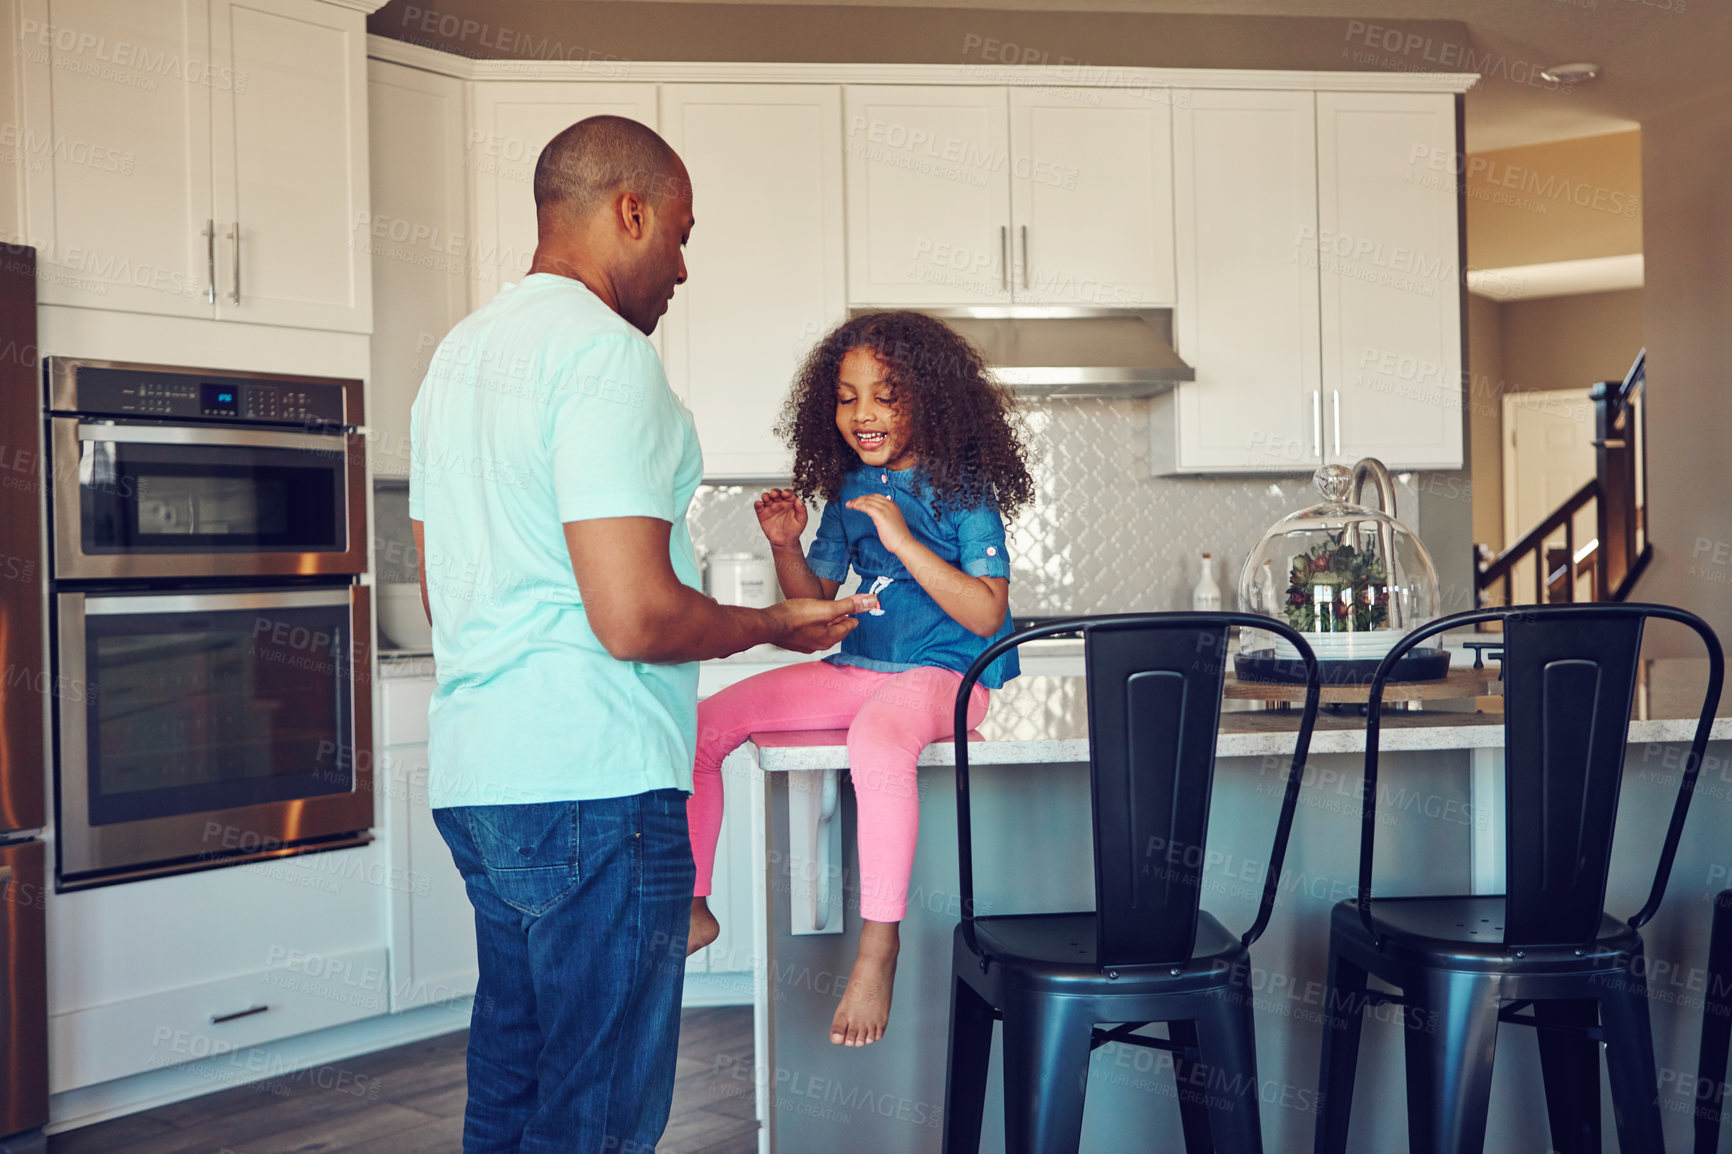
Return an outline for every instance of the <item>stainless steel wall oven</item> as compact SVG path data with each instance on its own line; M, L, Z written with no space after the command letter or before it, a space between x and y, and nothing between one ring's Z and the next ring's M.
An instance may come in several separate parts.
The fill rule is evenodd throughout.
M55 717L58 885L68 889L363 843L372 824L369 596L357 579L366 569L365 467L359 382L50 358L44 435L47 447Z

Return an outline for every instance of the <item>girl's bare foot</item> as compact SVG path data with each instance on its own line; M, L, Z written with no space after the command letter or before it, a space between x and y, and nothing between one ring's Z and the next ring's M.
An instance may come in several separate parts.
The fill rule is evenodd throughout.
M899 923L864 921L858 951L843 996L833 1019L830 1036L833 1045L864 1046L876 1042L884 1035L891 1006L893 982L899 949Z
M719 935L719 923L708 907L706 897L693 897L686 953L686 957L713 943Z

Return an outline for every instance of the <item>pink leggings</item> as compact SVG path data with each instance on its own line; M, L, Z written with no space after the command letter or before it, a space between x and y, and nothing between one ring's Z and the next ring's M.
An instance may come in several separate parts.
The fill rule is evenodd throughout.
M873 921L898 922L905 913L919 820L916 764L921 751L934 740L952 735L955 697L962 675L932 666L893 674L819 661L785 666L738 682L699 703L693 794L688 802L688 821L697 874L695 896L708 896L723 812L722 760L755 732L848 729L848 759L857 805L861 917ZM972 729L985 716L990 692L978 683L971 693L968 722Z

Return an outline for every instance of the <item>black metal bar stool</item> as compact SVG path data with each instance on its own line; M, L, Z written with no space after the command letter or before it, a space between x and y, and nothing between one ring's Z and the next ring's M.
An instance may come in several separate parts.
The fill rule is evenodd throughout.
M1715 897L1708 959L1696 1097L1694 1154L1717 1154L1723 1100L1729 1089L1726 1080L1729 1047L1732 1043L1732 889L1720 891Z
M1664 1148L1639 928L1653 918L1664 894L1720 694L1724 661L1718 639L1701 618L1672 607L1630 603L1507 608L1447 616L1408 635L1383 659L1370 689L1358 896L1332 910L1317 1154L1345 1152L1363 1008L1371 1004L1404 1005L1409 1145L1412 1154L1483 1151L1496 1040L1500 1023L1537 1027L1553 1149L1564 1154L1600 1150L1599 1043L1604 1043L1621 1151L1656 1154ZM1488 620L1504 625L1506 894L1372 898L1381 698L1389 672L1405 653L1428 637ZM1681 622L1699 634L1711 658L1704 703L1647 902L1625 922L1603 908L1643 628L1651 617ZM1393 995L1368 988L1368 974L1400 990Z
M1317 662L1301 635L1271 619L1240 613L1178 613L1081 618L1025 630L992 645L976 660L959 685L955 726L958 839L963 917L955 933L944 1147L947 1154L976 1154L979 1147L994 1020L1004 1023L1004 1111L1008 1154L1075 1154L1081 1138L1089 1054L1102 1043L1120 1042L1172 1051L1187 1152L1256 1153L1262 1151L1248 954L1271 915L1320 694ZM1081 630L1085 643L1096 909L1089 912L974 917L966 712L970 691L983 670L1002 653L1028 640ZM1307 694L1255 923L1237 938L1200 906L1217 732L1231 625L1277 633L1294 643L1305 666ZM1134 1033L1156 1021L1169 1024L1167 1040Z

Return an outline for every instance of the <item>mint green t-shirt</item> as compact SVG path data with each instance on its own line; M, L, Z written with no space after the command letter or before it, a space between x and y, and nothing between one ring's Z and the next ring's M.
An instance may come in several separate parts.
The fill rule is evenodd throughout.
M410 516L422 523L437 682L430 710L429 800L432 807L517 804L616 797L669 787L690 791L696 726L696 664L656 665L621 661L609 655L590 629L572 569L562 522L641 515L671 522L671 565L682 584L700 587L685 513L702 474L701 452L690 413L670 389L655 351L646 338L575 279L534 273L459 323L437 349L412 409Z

